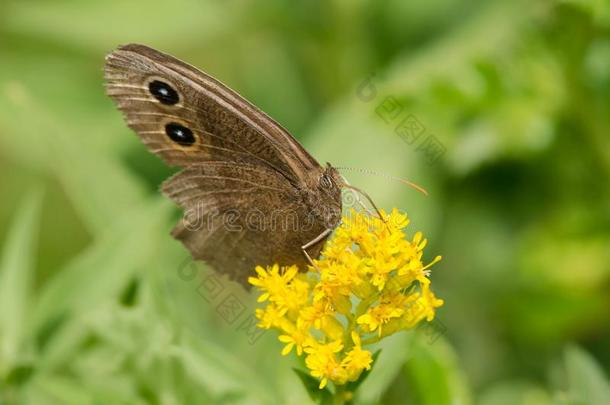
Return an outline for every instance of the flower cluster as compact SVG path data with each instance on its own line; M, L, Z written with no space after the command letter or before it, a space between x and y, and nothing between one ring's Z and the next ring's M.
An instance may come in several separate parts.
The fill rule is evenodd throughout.
M313 377L320 379L320 389L330 380L338 385L357 380L363 371L371 368L372 353L362 347L378 342L382 338L399 331L413 328L422 320L433 321L435 309L444 303L430 290L429 267L440 260L440 255L427 265L422 264L422 254L427 242L418 231L411 240L407 240L403 231L410 221L395 209L388 215L382 211L383 220L351 210L326 245L319 260L314 261L315 266L310 266L307 273L299 273L297 266L283 267L276 265L266 268L256 267L257 277L250 277L248 281L262 292L258 301L267 303L265 307L257 310L258 326L265 329L273 328L280 331L279 340L286 345L281 354L286 355L294 349L299 356L305 354L305 363Z

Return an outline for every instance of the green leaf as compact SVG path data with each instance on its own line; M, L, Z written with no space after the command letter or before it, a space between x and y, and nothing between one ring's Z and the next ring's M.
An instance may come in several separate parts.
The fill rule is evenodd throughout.
M0 266L0 375L16 363L22 348L29 304L29 296L34 270L34 257L36 257L36 246L41 198L41 192L35 191L26 197L9 230L3 251Z
M551 397L547 390L531 382L520 380L502 380L492 384L491 386L483 390L479 395L477 405L512 405L516 404L539 405L558 405Z
M319 387L320 381L311 376L307 373L297 368L293 368L293 370L297 375L303 384L304 387L307 392L312 400L320 404L330 404L332 401L332 395L328 387L321 389Z
M376 403L379 399L392 383L410 354L414 333L398 333L384 339L379 346L383 350L383 354L378 356L374 369L363 383L359 389L358 400L363 403Z
M576 346L570 346L565 351L565 365L567 374L569 395L572 404L593 405L603 405L607 404L610 397L610 384L602 369L588 353Z
M158 253L161 240L167 237L167 225L170 214L169 204L165 201L154 200L147 205L140 205L124 215L84 252L56 275L56 277L47 283L41 292L34 313L34 321L37 328L44 328L67 312L74 316L85 313L105 300L119 300L122 292L137 271L141 271Z
M416 403L424 405L448 405L457 403L464 404L471 403L469 390L455 354L450 346L442 339L435 340L433 344L423 339L419 338L415 341L410 359L405 363L405 375L407 379L407 384L411 389Z
M217 397L247 395L250 402L259 403L269 403L277 401L273 393L258 376L255 371L233 354L223 349L223 347L210 341L204 341L200 337L185 331L180 345L171 348L172 352L183 363L190 376L204 387L213 395Z
M30 379L34 372L34 366L30 364L24 364L26 365L21 365L14 367L6 377L6 384L10 386L11 385L20 385L24 383Z
M34 395L44 403L59 403L68 405L87 404L93 403L93 393L85 387L81 386L77 380L58 376L46 376L36 380L30 393Z

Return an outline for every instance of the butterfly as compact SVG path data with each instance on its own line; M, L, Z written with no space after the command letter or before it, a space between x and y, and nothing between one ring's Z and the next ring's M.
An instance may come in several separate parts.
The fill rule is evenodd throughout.
M333 166L319 164L286 129L230 88L203 72L173 57L143 45L129 44L119 48L107 55L104 73L107 93L123 113L129 127L135 131L149 150L160 157L166 164L182 169L162 184L161 191L183 209L185 214L171 234L185 245L194 259L201 260L245 286L256 265L298 265L302 270L319 255L325 241L340 222L342 209L341 190L348 184Z

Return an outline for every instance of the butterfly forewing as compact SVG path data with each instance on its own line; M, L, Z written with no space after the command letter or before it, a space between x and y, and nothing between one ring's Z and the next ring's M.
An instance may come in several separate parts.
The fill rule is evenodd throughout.
M107 91L125 114L128 125L140 135L147 146L171 165L184 167L202 160L214 160L225 159L235 161L258 162L276 170L295 183L304 183L312 171L321 172L320 165L281 126L229 88L206 74L170 56L141 45L128 45L119 48L107 57L105 72ZM176 144L167 133L167 124L176 124L193 132L195 140L192 144ZM177 99L158 94L160 85L162 90L164 84L166 92L175 92Z

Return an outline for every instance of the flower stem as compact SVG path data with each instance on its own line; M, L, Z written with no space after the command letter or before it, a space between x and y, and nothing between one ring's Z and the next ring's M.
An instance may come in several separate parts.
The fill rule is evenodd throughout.
M336 385L335 388L335 394L333 400L333 404L336 405L342 405L346 403L352 397L351 392L347 391L345 387L345 385Z

